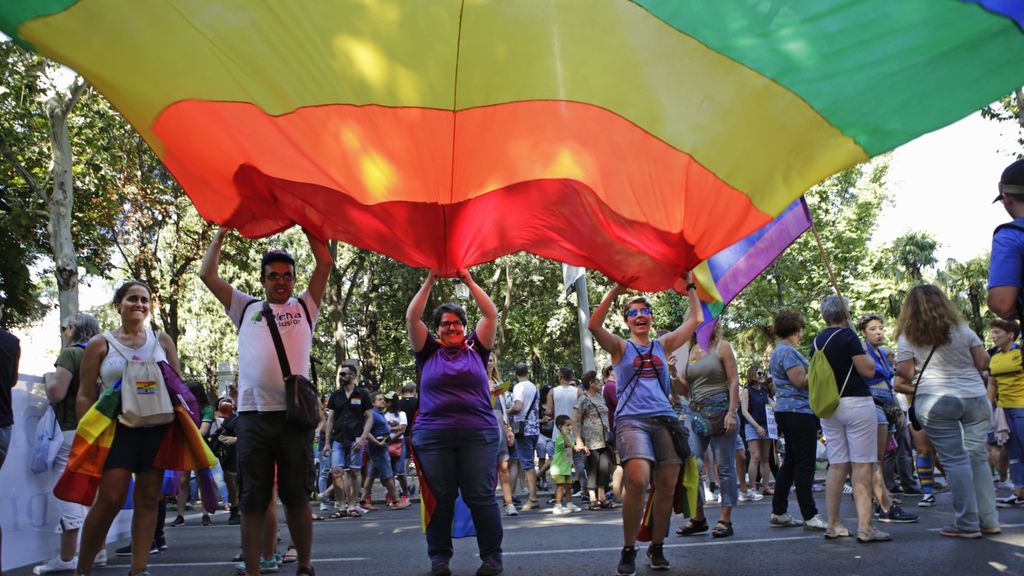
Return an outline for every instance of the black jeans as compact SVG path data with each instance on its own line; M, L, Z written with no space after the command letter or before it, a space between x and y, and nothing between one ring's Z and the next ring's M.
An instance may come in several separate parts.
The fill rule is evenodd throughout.
M818 421L816 415L787 412L776 412L775 416L779 432L785 439L785 453L783 461L778 471L772 505L772 513L779 515L786 513L788 509L788 499L791 487L795 485L797 499L804 521L809 520L818 514L812 491L814 477Z

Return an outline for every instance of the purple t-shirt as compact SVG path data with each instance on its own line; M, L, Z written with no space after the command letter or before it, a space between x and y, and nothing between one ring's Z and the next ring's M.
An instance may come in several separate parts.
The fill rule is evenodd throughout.
M429 333L423 347L415 356L417 367L421 370L419 415L416 421L416 429L473 428L497 427L497 421L491 406L489 384L485 368L491 351L481 346L473 331L468 338L466 347L457 349L443 348Z

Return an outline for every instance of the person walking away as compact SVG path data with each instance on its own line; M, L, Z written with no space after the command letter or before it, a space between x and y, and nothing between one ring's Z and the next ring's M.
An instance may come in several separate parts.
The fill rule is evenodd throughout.
M272 250L261 257L259 278L264 292L262 301L238 290L219 276L218 270L221 247L228 230L222 227L216 234L202 262L199 277L224 307L238 331L238 441L236 446L241 486L239 505L242 517L242 539L245 568L249 576L260 574L260 550L269 508L272 502L276 468L278 494L283 505L292 542L298 551L297 574L315 575L311 559L312 533L312 513L310 499L315 483L312 451L313 431L296 428L287 424L284 376L268 323L276 322L291 372L308 378L313 331L324 291L333 263L326 243L305 232L316 264L305 292L294 298L297 273L293 256L282 250ZM269 308L270 318L264 312Z

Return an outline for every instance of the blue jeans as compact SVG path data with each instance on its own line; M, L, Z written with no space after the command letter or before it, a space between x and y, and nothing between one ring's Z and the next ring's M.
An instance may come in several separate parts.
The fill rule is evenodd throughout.
M1006 446L1008 452L1011 477L1017 489L1024 488L1024 408L1004 408L1004 413L1009 429L1009 439Z
M495 497L496 469L499 435L497 428L489 427L485 429L453 428L436 430L416 428L413 432L412 444L420 465L421 482L426 479L436 500L436 507L426 529L428 553L431 560L449 560L453 554L452 531L455 499L459 492L470 510L477 533L480 559L501 559L503 531L499 506Z
M713 452L713 458L718 472L721 490L721 506L730 508L734 506L738 498L738 481L735 456L736 451L737 431L732 433L715 436L704 436L696 433L690 436L696 438L696 449L695 454L699 468L703 468L703 455L710 445ZM704 490L698 490L698 498L703 506Z
M919 420L929 436L945 469L947 483L951 487L955 516L954 525L958 530L976 532L981 528L992 528L999 525L992 474L987 461L986 437L990 425L991 405L986 397L963 398L941 395L920 395L915 402L915 409Z

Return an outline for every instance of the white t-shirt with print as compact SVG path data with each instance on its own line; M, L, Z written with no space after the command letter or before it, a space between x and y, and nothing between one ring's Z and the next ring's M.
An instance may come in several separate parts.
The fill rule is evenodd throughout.
M529 380L524 380L516 384L512 392L514 401L522 402L522 408L520 412L514 415L514 422L524 422L523 430L523 434L527 436L535 436L539 435L539 398L536 405L534 405L535 398L537 398L538 391L535 385Z
M408 422L406 413L403 411L393 412L389 411L384 414L391 431L390 436L392 440L398 440L404 436L404 432L400 433L396 431L399 426L407 426Z
M262 301L233 288L231 304L226 311L238 330L238 412L257 411L282 411L286 409L284 377L267 323L263 320ZM316 324L318 307L306 291L299 296L303 301L311 317L308 323L302 307L296 298L292 297L284 304L270 304L275 317L292 373L309 377L309 358L312 346L312 330ZM253 300L259 300L246 308L245 304Z

